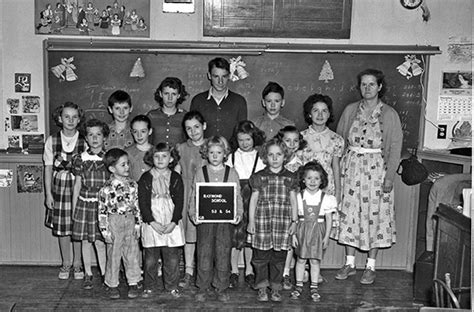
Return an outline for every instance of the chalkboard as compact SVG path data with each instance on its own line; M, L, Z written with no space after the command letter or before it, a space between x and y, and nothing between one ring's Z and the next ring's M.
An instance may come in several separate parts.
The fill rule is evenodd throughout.
M308 96L314 93L322 93L330 96L334 103L335 122L329 126L334 130L345 106L360 99L356 78L357 74L365 68L374 68L382 70L386 76L388 90L384 98L385 102L395 108L401 119L404 135L403 149L418 147L420 120L422 109L422 80L419 76L408 79L400 74L396 68L406 60L403 53L315 53L298 50L298 52L287 51L279 52L264 52L260 55L241 55L250 77L230 83L230 88L244 96L247 100L249 119L264 113L261 103L261 91L269 81L276 81L284 87L286 104L281 114L294 121L301 131L307 127L303 117L302 104ZM80 105L86 112L87 117L95 117L110 122L111 118L107 111L107 99L112 92L119 89L129 92L132 98L133 108L132 116L145 113L158 106L154 100L154 92L161 81L168 76L178 77L182 80L190 96L181 106L188 110L192 96L209 88L209 82L206 75L208 61L216 56L235 57L235 52L231 55L219 52L202 54L196 53L152 53L141 51L111 51L81 50L59 51L45 49L48 66L47 81L47 97L49 104L49 129L52 133L58 130L53 121L51 115L55 108L67 101L72 101ZM61 58L67 58L74 57L75 73L79 78L74 81L60 81L49 69L60 63ZM134 64L140 57L145 73L145 78L131 78L130 73ZM334 78L324 80L321 74L329 70ZM416 57L421 60L421 54Z

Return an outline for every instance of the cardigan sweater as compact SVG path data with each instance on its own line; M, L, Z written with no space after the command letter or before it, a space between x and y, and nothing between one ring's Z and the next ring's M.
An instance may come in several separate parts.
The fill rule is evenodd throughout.
M209 96L209 90L198 94L191 100L190 111L196 110L202 114L207 124L207 127L205 131L205 137L209 137L217 135L223 136L228 140L231 138L233 131L235 125L239 122L247 119L247 104L245 98L238 94L228 89L228 94L218 106L216 102L212 96Z
M403 140L403 134L399 117L397 112L390 106L382 102L381 114L379 118L382 134L382 156L384 160L386 169L386 179L392 181L394 180L395 173L399 165ZM361 101L350 104L345 108L338 123L336 132L344 138L346 150L349 148L348 140L349 132L357 113Z
M151 206L151 199L153 186L153 177L150 171L143 173L143 174L138 182L138 196L139 206L142 217L142 221L149 224L155 220L152 215ZM181 177L176 171L171 171L169 191L170 191L170 195L175 207L174 208L173 215L171 221L177 224L182 217L182 212L184 200L184 185Z

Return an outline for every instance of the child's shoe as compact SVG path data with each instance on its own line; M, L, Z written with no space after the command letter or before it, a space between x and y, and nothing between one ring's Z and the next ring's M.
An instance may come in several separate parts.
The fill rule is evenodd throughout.
M313 302L319 302L321 298L319 292L318 293L318 288L311 288L310 290L311 298Z
M89 290L93 288L92 279L92 275L85 275L84 278L83 283L83 287L85 290Z
M118 299L120 298L120 294L118 288L119 287L108 287L107 289L108 295L110 299Z
M71 266L69 266L63 265L60 269L59 271L58 278L62 280L66 280L69 279L70 272L71 268Z
M186 272L184 276L178 284L178 286L184 289L185 289L189 288L192 279L192 275Z
M275 289L272 289L270 300L274 302L278 302L282 301L282 298L280 293L279 290Z
M261 302L267 302L269 300L266 288L260 288L258 291L258 293L257 300Z
M249 274L245 276L245 281L248 286L252 288L253 288L255 281L255 275L253 274Z
M294 290L292 291L290 295L291 299L295 299L294 300L300 299L300 297L302 293L303 290L302 287L296 286Z
M141 296L143 297L141 298L149 298L153 295L153 291L150 289L144 289Z
M83 267L74 267L73 270L74 279L77 280L82 280L84 277L84 272L82 268Z
M238 285L239 279L239 275L235 273L232 273L230 276L230 281L229 288L236 288Z
M128 289L128 298L132 299L138 297L138 289L137 285L130 285Z
M290 281L290 276L288 275L284 275L283 278L283 289L286 290L291 290L292 288L291 279Z
M174 289L170 291L171 296L176 299L181 297L181 293L179 289Z

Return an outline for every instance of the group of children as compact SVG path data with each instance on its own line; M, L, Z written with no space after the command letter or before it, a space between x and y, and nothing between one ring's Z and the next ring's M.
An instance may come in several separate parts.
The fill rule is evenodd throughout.
M258 291L258 301L281 301L281 288L292 290L290 298L299 299L302 295L306 261L310 262L310 296L315 303L320 300L318 285L321 281L320 267L323 251L328 245L340 195L339 164L344 144L342 138L325 126L332 117L332 102L329 97L318 94L310 96L304 104L304 114L309 127L300 133L293 122L281 116L280 111L285 104L283 87L271 81L262 92L262 104L266 111L265 115L254 122L245 119L237 124L229 141L222 136L203 137L207 125L201 113L194 111L185 113L182 120L182 128L188 139L174 146L167 142L150 142L154 125L146 115L138 115L129 123L128 118L132 108L130 96L125 91L116 91L109 97L109 111L115 119L111 127L97 119L86 120L84 138L77 130L84 116L82 110L69 101L57 109L55 119L62 130L47 139L44 152L47 214L46 222L59 239L63 264L59 273L59 279L68 279L72 270L75 279L82 279L85 290L93 288L91 267L93 245L97 253L99 269L111 298L119 298L118 286L121 263L129 286L128 297L134 298L140 294L145 298L154 295L157 278L162 271L165 289L176 299L188 287L196 274L197 301L204 302L213 286L219 301L229 301L227 289L237 287L239 278L238 264L242 252L245 260L245 281ZM196 215L195 195L197 182L233 182L237 185L236 217L232 223L200 223ZM297 257L295 269L296 285L291 285L289 277L294 252ZM179 264L183 245L185 270L183 279L179 279ZM69 252L71 237L73 242L73 256ZM141 262L141 244L144 256Z

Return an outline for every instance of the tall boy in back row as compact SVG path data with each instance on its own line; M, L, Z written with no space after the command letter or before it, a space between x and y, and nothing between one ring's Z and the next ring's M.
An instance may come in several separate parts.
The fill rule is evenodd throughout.
M207 124L207 128L205 132L205 137L218 136L222 136L230 140L234 126L240 121L247 119L247 104L244 97L228 89L228 84L230 77L230 64L226 59L219 57L211 60L208 64L208 71L207 76L211 84L211 88L207 91L198 94L191 100L190 111L199 111L203 116Z

